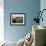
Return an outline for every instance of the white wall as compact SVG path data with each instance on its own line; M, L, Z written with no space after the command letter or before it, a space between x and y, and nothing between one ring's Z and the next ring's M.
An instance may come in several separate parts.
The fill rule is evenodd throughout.
M46 9L46 0L40 0L40 2L41 6L40 4L41 9L45 9L44 8Z
M46 0L40 0L40 7L41 11L44 9L46 9L46 4ZM42 15L43 19L43 23L41 20L40 23L40 24L46 27L46 10L43 12L43 17Z
M3 9L4 5L4 0L0 0L0 42L4 41L4 7Z

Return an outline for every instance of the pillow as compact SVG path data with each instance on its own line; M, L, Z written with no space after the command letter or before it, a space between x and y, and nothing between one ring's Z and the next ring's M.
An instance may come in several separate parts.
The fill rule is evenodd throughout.
M25 38L23 46L31 46L31 45L33 41L33 35L29 32L26 36L26 38Z
M17 46L23 46L25 37L23 38L22 38L17 42Z

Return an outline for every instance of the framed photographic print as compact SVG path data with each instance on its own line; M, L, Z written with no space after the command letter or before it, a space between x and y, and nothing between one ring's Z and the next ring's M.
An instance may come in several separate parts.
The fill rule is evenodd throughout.
M25 23L25 13L10 13L10 24L13 25L24 25Z

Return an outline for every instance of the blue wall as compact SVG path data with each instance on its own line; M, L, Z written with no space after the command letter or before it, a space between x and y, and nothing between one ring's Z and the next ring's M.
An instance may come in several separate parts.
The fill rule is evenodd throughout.
M40 10L40 0L4 0L4 21L5 19L4 23L5 29L3 30L5 30L4 34L5 38L4 36L5 40L10 41L17 41L21 38L25 36L26 34L32 30L32 25L35 25L37 23L33 22L33 19L37 16L36 13L37 12ZM10 26L10 14L11 12L18 13L25 13L26 19L26 25L22 26Z

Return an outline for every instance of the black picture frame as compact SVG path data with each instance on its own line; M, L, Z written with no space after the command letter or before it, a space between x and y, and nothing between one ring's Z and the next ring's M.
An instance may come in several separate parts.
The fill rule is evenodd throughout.
M10 13L10 25L18 26L25 25L26 24L26 20L25 13Z

